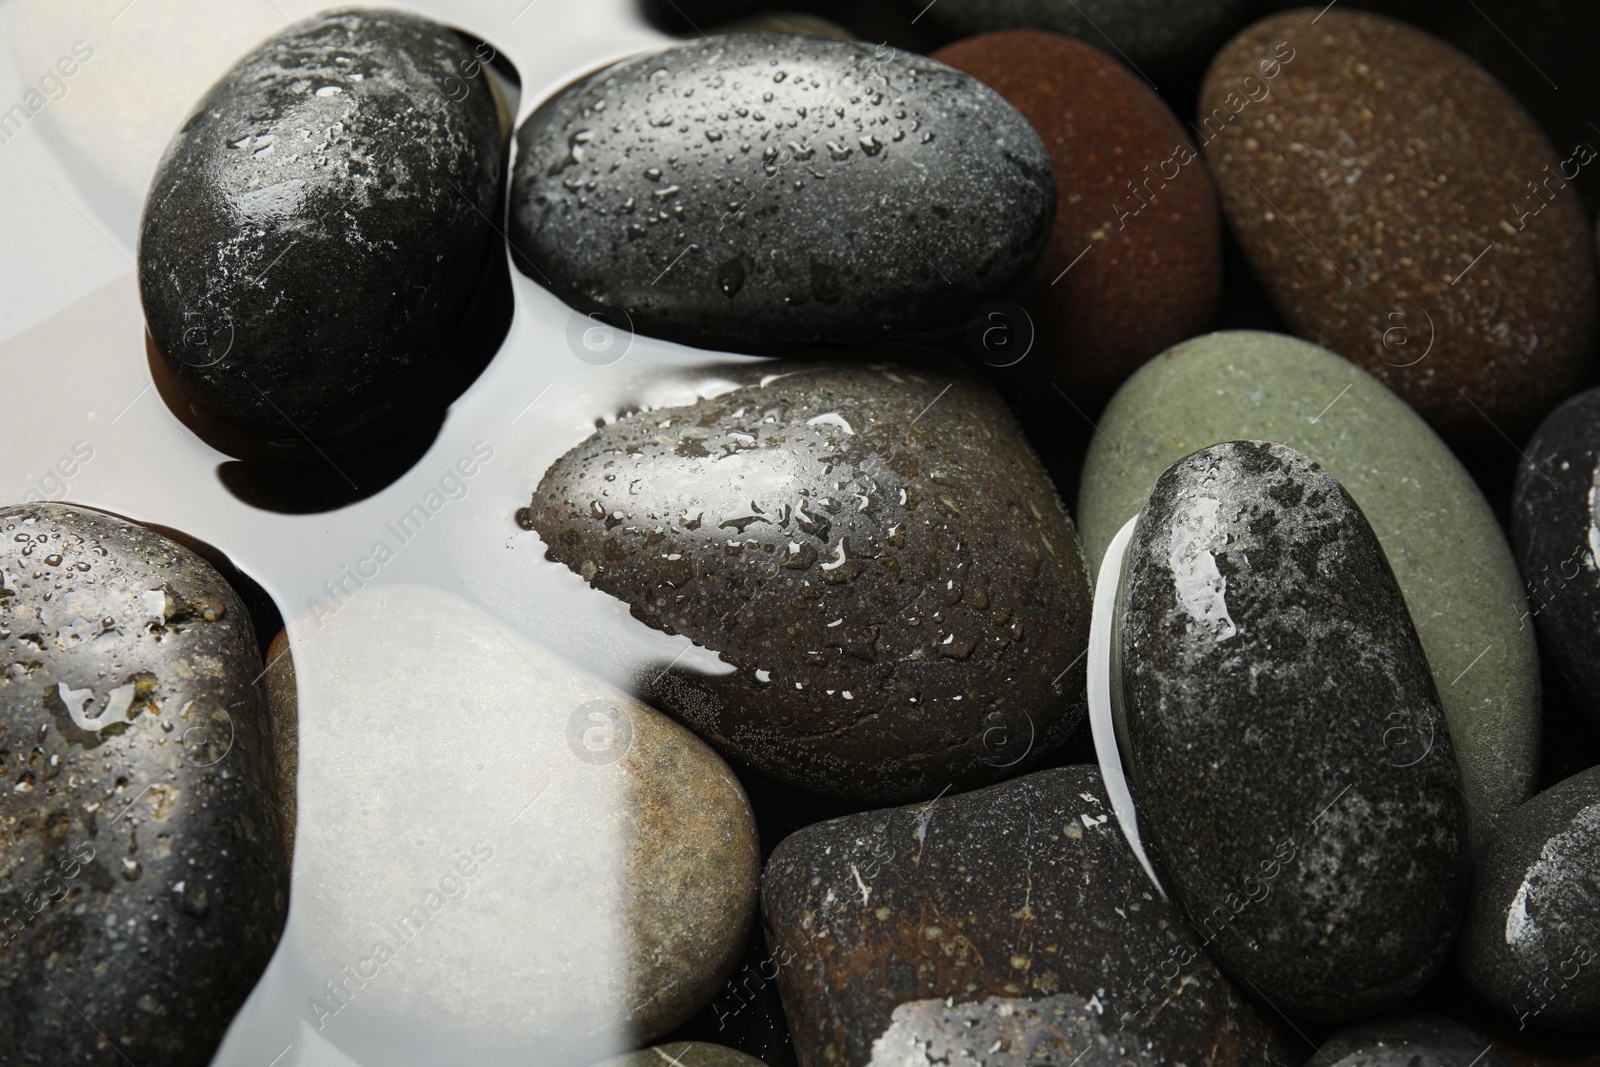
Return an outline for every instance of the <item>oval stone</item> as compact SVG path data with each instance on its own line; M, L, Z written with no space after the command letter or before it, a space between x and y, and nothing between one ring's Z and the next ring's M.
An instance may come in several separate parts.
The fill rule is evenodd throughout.
M1228 219L1256 273L1293 331L1356 362L1402 396L1450 441L1471 445L1524 439L1540 418L1585 379L1596 334L1597 281L1586 217L1575 193L1558 172L1563 162L1530 116L1493 77L1467 57L1428 34L1383 17L1338 6L1319 15L1309 8L1264 19L1239 35L1214 59L1200 94L1200 130Z
M1363 1023L1340 1030L1328 1038L1310 1062L1323 1064L1327 1067L1511 1067L1489 1039L1452 1020L1432 1015L1416 1014Z
M763 1067L763 1061L732 1048L700 1041L681 1041L654 1046L607 1059L594 1067L660 1067L664 1064L673 1067Z
M1529 598L1526 615L1535 622L1541 647L1571 685L1572 690L1596 722L1600 724L1600 389L1586 391L1563 404L1542 423L1524 451L1526 462L1518 465L1513 499L1511 533Z
M1600 1025L1600 768L1592 768L1553 786L1500 821L1501 831L1477 866L1471 911L1462 935L1460 954L1463 972L1479 994L1524 1026L1582 1030Z
M1095 766L1066 766L910 807L862 813L809 826L782 841L763 874L762 903L767 942L801 1063L816 1065L937 1063L994 1065L1211 1063L1218 1067L1299 1063L1292 1050L1212 962L1175 908L1160 898L1125 841Z
M295 929L296 1014L361 1063L387 1062L402 1043L409 1062L505 1062L506 1048L536 1050L541 1063L585 1063L664 1035L712 999L746 946L756 908L760 854L748 798L737 778L710 747L678 723L580 671L544 647L494 622L455 593L413 585L371 585L314 624L292 625L300 743L308 757L299 764Z
M1071 35L1119 56L1134 69L1147 65L1160 69L1205 58L1246 16L1249 6L1246 0L983 0L941 0L925 9L930 20L959 36L1011 29L1041 29Z
M1054 167L1058 205L1050 241L1031 275L1012 296L1028 311L1034 332L1033 351L995 377L1003 391L1041 394L1059 410L1058 388L1085 411L1099 408L1122 381L1149 358L1210 326L1220 297L1222 272L1220 217L1210 176L1196 149L1170 109L1143 80L1100 50L1054 32L1019 30L987 34L942 48L934 57L980 79L1010 101L1039 131ZM988 361L1004 363L1007 354L994 352Z
M902 800L1005 777L1061 745L1084 716L1089 582L1072 522L1007 410L987 388L960 373L906 367L779 363L733 371L743 387L689 406L628 415L602 428L551 466L517 521L545 541L548 556L626 604L639 621L719 654L723 673L701 673L669 664L645 684L647 696L725 751L793 785L838 796Z
M0 797L0 839L6 859L0 932L0 1045L9 1061L32 1063L106 1062L103 1031L132 1062L206 1065L277 945L288 903L271 736L260 681L261 657L249 616L239 597L211 566L189 550L132 522L78 506L39 504L0 509L0 752L7 762Z
M1240 441L1211 446L1171 466L1159 478L1129 540L1119 601L1121 698L1117 731L1140 824L1169 889L1223 968L1290 1014L1323 1019L1355 1018L1395 1006L1420 989L1445 960L1463 911L1467 881L1465 832L1451 747L1428 664L1382 549L1357 505L1331 475L1303 455L1282 445Z
M471 50L455 32L409 13L364 10L327 13L265 41L212 87L169 145L147 196L139 237L139 283L150 334L167 368L203 407L235 426L273 438L317 437L358 425L395 396L460 321L487 263L504 160L501 108L481 61L492 53Z
M987 295L1007 288L1026 274L1049 234L1056 191L1048 157L1034 129L1003 99L976 80L930 59L863 42L764 33L725 35L630 59L570 85L540 106L520 127L511 198L512 241L523 269L582 312L621 311L639 332L724 350L872 341L958 323Z
M1107 406L1085 462L1078 512L1088 558L1096 570L1115 532L1141 509L1159 472L1205 446L1236 439L1276 440L1308 455L1338 479L1368 518L1400 586L1435 679L1458 762L1476 843L1493 834L1487 820L1532 795L1538 770L1541 723L1540 664L1516 565L1493 511L1454 454L1403 401L1353 364L1306 342L1275 334L1235 331L1196 338L1159 356L1131 378Z

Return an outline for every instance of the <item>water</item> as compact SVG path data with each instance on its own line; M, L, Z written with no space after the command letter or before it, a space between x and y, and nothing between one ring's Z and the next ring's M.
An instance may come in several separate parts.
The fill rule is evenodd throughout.
M608 687L669 663L714 674L730 669L713 654L644 626L574 573L543 558L543 544L514 521L548 464L623 410L669 410L733 387L716 365L735 358L631 336L620 359L599 365L572 345L590 325L514 269L515 318L498 356L450 410L435 441L408 472L383 490L331 512L296 515L257 510L228 491L218 473L229 460L177 421L151 383L132 269L0 347L11 407L0 451L0 499L66 499L181 531L218 548L271 594L288 627L300 694L298 819L289 918L279 949L214 1061L220 1067L405 1067L448 1060L490 1067L551 1063L564 1054L548 1030L552 1012L594 1040L573 1057L620 1045L628 960L627 831L615 818L631 797L626 760L606 762ZM251 40L181 51L225 16L215 0L147 0L118 15L123 0L66 13L42 2L21 4L21 38L11 42L22 70L64 38L92 40L97 54L64 100L43 117L52 149L72 171L74 188L62 191L90 224L124 240L135 231L141 194L170 128L138 129L138 110L107 118L124 84L194 98ZM527 5L438 1L408 5L490 42L522 75L519 121L546 95L583 73L663 39L643 25L629 0L537 0ZM123 718L135 694L62 693L78 725ZM191 915L206 909L196 885L174 884L169 893ZM292 19L323 5L279 3ZM742 268L724 273L726 287L742 285ZM44 487L35 471L68 471Z

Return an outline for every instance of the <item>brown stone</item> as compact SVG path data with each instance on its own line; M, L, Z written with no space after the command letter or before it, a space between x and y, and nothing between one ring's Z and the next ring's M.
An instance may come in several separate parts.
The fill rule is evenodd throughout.
M1034 767L1084 720L1089 585L1076 533L1050 482L999 398L964 372L916 366L770 362L728 373L742 386L687 406L631 413L606 425L552 464L516 521L542 538L549 557L628 606L636 620L716 653L730 670L711 673L673 661L641 674L643 694L719 748L794 786L832 795L895 803L991 782Z
M1063 35L1037 29L988 33L942 48L933 57L968 73L995 89L1032 123L1046 145L1056 176L1058 199L1052 237L1032 275L1013 295L1033 320L1037 340L1028 357L996 378L1002 388L1051 390L1052 382L1085 410L1099 406L1130 373L1159 352L1206 329L1215 313L1221 290L1220 219L1212 180L1189 136L1166 105L1144 81L1102 51Z
M1321 14L1306 8L1265 19L1244 31L1217 55L1202 87L1199 128L1229 221L1259 278L1294 331L1345 356L1386 382L1454 443L1519 440L1585 377L1596 328L1596 272L1585 216L1568 180L1584 161L1559 157L1534 121L1494 78L1465 55L1420 31L1381 16L1337 7Z
M283 830L285 862L292 862L296 812L296 786L298 770L298 706L295 667L286 632L281 629L269 646L264 674L267 692L267 708L274 748L278 788L276 798Z
M867 1064L876 1051L905 1053L903 1041L925 1041L957 1063L1010 1064L1024 1057L989 1059L1002 1039L1028 1036L1052 1055L1027 1061L1065 1064L1204 1063L1213 1066L1301 1062L1213 965L1180 913L1159 897L1124 839L1095 766L1071 766L1038 773L967 794L896 809L863 813L807 827L778 845L763 876L764 930L802 1067ZM964 1037L978 1032L989 1038L980 1048L965 1048Z

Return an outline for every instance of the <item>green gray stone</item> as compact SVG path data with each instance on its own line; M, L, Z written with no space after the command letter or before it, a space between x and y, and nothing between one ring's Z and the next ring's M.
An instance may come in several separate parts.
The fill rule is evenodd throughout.
M1475 846L1484 840L1485 821L1529 797L1535 780L1540 736L1540 684L1536 648L1518 572L1502 531L1476 485L1442 440L1407 405L1366 372L1321 347L1283 335L1233 330L1195 338L1155 358L1125 383L1104 412L1084 467L1077 519L1093 574L1120 526L1139 511L1159 475L1174 462L1208 445L1239 439L1278 441L1308 455L1338 479L1367 516L1392 567L1433 673L1457 757Z

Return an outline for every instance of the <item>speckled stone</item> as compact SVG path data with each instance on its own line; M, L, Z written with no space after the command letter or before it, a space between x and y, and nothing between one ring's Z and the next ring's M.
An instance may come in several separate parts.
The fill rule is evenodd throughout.
M1600 388L1572 397L1543 422L1524 450L1526 462L1518 465L1513 500L1511 534L1529 598L1522 624L1534 623L1542 650L1559 669L1596 722L1600 723L1600 538Z
M1532 795L1538 770L1541 715L1539 660L1517 569L1499 524L1472 478L1449 449L1403 401L1353 364L1317 347L1282 335L1234 331L1194 339L1156 358L1126 383L1105 411L1085 462L1078 512L1089 562L1096 570L1115 532L1141 509L1159 472L1186 455L1218 442L1241 439L1280 441L1310 456L1338 479L1369 519L1403 593L1434 676L1453 742L1476 843L1492 835L1487 819Z
M1509 1067L1507 1061L1494 1047L1490 1040L1460 1024L1438 1016L1416 1014L1363 1023L1341 1030L1328 1038L1307 1066L1338 1067Z
M1077 37L1124 60L1136 68L1147 65L1159 68L1190 62L1210 54L1226 35L1243 21L1250 6L1243 0L994 0L941 0L927 8L927 17L950 32L962 36L1009 29L1048 30Z
M0 509L0 755L7 763L0 804L4 865L0 869L0 1043L6 1062L29 1065L106 1064L125 1056L138 1063L206 1065L277 944L288 902L278 815L268 797L275 789L272 751L259 678L261 660L249 616L235 592L199 556L143 527L82 507L41 504Z
M1470 917L1462 933L1460 955L1464 974L1481 995L1528 1027L1579 1029L1600 1026L1600 768L1593 768L1565 780L1522 806L1498 824L1502 830L1477 868Z
M169 146L146 199L139 240L139 283L151 337L172 373L202 406L237 427L275 438L318 437L359 424L393 397L457 324L476 287L490 250L505 155L499 103L475 54L456 33L415 15L364 9L324 14L266 41L210 89Z
M762 1061L737 1050L720 1045L696 1041L669 1043L635 1051L606 1060L593 1067L762 1067Z
M1257 441L1213 445L1173 465L1160 476L1129 541L1119 602L1122 699L1117 707L1122 754L1145 839L1169 889L1225 970L1290 1014L1323 1019L1351 1019L1395 1006L1420 989L1445 960L1466 902L1466 838L1452 750L1427 661L1381 547L1361 511L1332 475L1290 448Z
M671 666L646 686L649 697L724 750L793 785L836 795L894 802L1006 777L1058 747L1083 719L1090 587L1074 526L1009 414L989 389L959 373L905 367L777 363L734 371L744 387L687 407L634 414L605 426L550 467L517 522L542 537L549 557L628 605L635 619L715 652L732 671L710 675Z
M521 125L511 199L511 237L523 269L579 310L626 310L636 331L723 350L869 341L962 323L972 307L1025 276L1048 237L1055 195L1049 159L1033 128L1003 99L973 78L924 57L862 42L774 34L731 34L630 59L568 86Z
M806 827L778 845L763 876L762 903L767 941L802 1066L927 1063L930 1046L952 1048L950 1063L999 1067L1021 1061L1016 1046L997 1059L995 1042L1025 1029L1029 1039L1056 1053L1049 1063L1203 1062L1221 1067L1290 1062L1294 1059L1277 1035L1219 972L1174 908L1162 901L1128 848L1095 767L1068 766L906 808L862 813ZM989 1039L981 1049L971 1048L980 1033Z
M1199 153L1171 111L1142 79L1105 53L1059 33L1021 30L988 34L948 46L933 56L980 79L1011 102L1038 129L1051 158L1057 182L1057 210L1051 238L1031 277L1011 296L1029 312L1036 335L1032 353L998 379L1003 387L1051 392L1052 382L1086 410L1099 407L1131 372L1159 352L1206 329L1220 299L1222 273L1220 220L1214 187Z
M1256 273L1294 331L1351 359L1401 395L1448 439L1467 445L1520 439L1586 375L1596 332L1596 258L1580 201L1557 173L1561 160L1532 119L1492 76L1462 54L1420 31L1373 14L1337 6L1312 24L1316 9L1302 9L1260 21L1233 40L1214 60L1201 91L1200 129L1227 217ZM1262 63L1279 74L1264 82Z
M267 707L274 747L277 784L275 795L281 818L285 857L292 860L296 813L298 762L298 701L293 658L285 631L280 631L269 647L263 676L267 693Z

